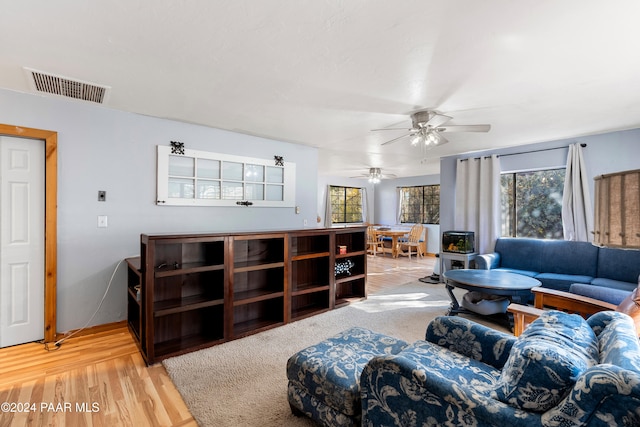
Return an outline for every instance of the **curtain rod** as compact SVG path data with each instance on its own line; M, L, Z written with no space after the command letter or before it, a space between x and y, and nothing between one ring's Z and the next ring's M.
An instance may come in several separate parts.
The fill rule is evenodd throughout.
M568 148L568 146L562 146L564 147L559 147L543 149L527 151L526 152L512 153L500 155L497 156L499 157L503 157L515 155L527 154L531 153L548 151L566 148ZM580 146L584 148L588 145L585 143L581 143Z
M532 153L548 151L561 149L570 147L568 146L564 146L560 147L550 148L544 149L534 150L522 152L497 155L497 157L505 157L515 155L529 154ZM587 147L587 143L581 143L580 146L584 148ZM467 158L465 159L461 159L461 161L471 160L470 159L472 158ZM477 158L473 158L475 160L481 159L483 157L475 157ZM492 156L483 156L486 158L490 158Z

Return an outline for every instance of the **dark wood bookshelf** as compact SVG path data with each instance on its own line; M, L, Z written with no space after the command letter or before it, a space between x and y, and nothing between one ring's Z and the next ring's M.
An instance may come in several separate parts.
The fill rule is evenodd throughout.
M127 259L128 271L127 295L129 327L147 364L153 364L163 359L242 337L323 312L344 304L366 298L366 239L364 227L263 232L140 235L141 256ZM336 275L336 263L346 263L350 270ZM346 253L340 254L339 246L346 247Z

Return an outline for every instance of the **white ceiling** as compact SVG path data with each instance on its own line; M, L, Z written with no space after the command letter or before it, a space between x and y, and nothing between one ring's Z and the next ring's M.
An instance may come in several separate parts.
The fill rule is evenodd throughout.
M108 108L184 121L320 148L320 174L352 176L380 166L383 173L410 176L438 173L440 156L640 127L640 2L636 0L519 0L393 0L188 0L87 1L83 0L0 0L0 87L30 93L23 66L111 87ZM404 140L381 147L381 143L400 134L394 131L370 132L372 128L410 126L409 113L429 108L454 117L450 124L492 124L490 133L446 133L449 143L425 152Z

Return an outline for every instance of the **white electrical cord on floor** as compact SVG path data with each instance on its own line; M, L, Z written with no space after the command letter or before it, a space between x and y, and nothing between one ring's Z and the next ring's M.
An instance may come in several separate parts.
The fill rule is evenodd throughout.
M75 331L69 335L62 338L54 343L55 349L50 349L47 342L45 344L45 349L48 351L52 351L57 350L64 341L69 338L75 335L81 331L87 328L87 327L97 314L105 300L109 290L111 286L116 273L121 264L127 259L123 257L123 259L119 261L114 269L112 274L108 282L107 287L98 306L89 320L85 324L83 327Z

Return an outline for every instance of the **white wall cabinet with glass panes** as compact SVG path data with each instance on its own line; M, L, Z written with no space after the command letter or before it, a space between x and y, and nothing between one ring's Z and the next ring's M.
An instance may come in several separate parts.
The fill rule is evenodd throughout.
M244 206L267 207L295 207L295 163L283 161L279 162L273 159L262 159L185 149L183 154L174 154L170 146L157 146L157 204L164 205L203 206Z

